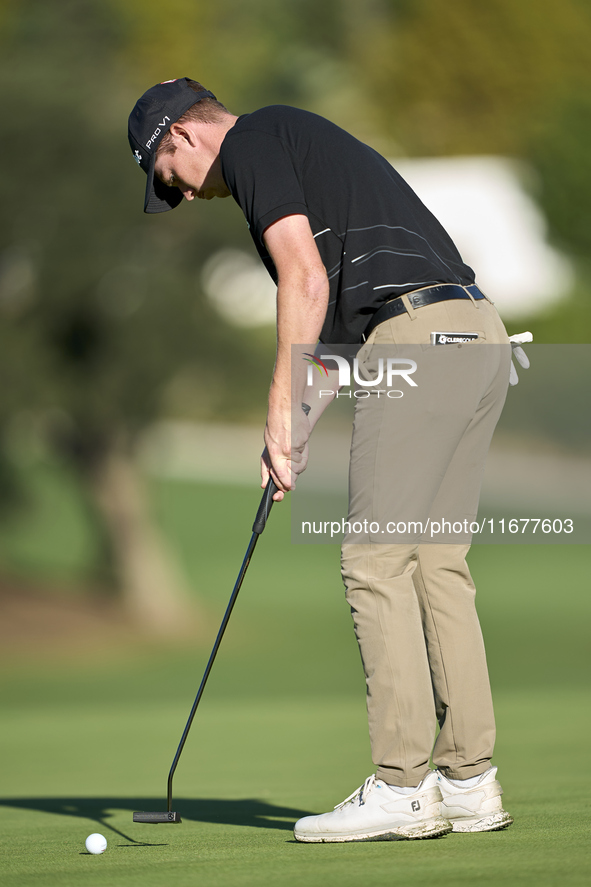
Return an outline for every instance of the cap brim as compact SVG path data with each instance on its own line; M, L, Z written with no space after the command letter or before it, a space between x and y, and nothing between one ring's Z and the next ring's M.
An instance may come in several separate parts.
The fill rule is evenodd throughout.
M165 186L154 174L156 152L154 152L150 158L145 195L144 210L145 213L159 213L168 211L178 206L183 199L183 195L178 188Z

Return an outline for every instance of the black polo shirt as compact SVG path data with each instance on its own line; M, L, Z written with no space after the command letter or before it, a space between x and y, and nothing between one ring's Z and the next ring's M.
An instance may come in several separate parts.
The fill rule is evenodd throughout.
M463 261L448 234L393 167L380 154L319 115L285 106L270 106L240 117L225 137L220 151L223 179L243 211L258 252L275 281L275 268L263 242L263 233L269 225L283 216L299 213L307 216L330 282L329 306L321 335L322 343L358 343L371 315L385 301L421 287L443 283L474 284L474 272Z

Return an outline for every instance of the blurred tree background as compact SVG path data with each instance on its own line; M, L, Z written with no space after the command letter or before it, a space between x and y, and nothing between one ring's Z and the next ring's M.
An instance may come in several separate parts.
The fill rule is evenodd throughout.
M591 331L591 168L587 158L591 126L591 4L586 0L361 0L251 0L248 4L235 0L170 0L165 6L152 0L2 0L0 7L0 63L4 128L0 231L0 507L7 516L27 508L27 471L39 454L73 478L94 533L93 581L121 592L130 607L150 624L182 624L186 611L181 583L149 516L133 457L138 435L160 417L262 423L274 351L273 328L237 330L217 316L203 292L199 272L206 258L224 245L254 252L241 215L230 199L148 218L141 211L145 178L133 165L126 137L126 119L137 97L153 83L183 75L201 80L237 115L277 101L322 113L389 156L499 154L527 161L535 172L530 184L548 219L553 240L575 261L576 283L570 298L541 316L522 319L540 342L588 342Z

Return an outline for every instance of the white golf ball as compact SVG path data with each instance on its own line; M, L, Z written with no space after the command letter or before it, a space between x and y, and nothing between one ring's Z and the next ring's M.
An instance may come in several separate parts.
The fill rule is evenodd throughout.
M104 836L98 833L93 833L86 838L85 845L88 852L95 855L103 853L107 847L107 841Z

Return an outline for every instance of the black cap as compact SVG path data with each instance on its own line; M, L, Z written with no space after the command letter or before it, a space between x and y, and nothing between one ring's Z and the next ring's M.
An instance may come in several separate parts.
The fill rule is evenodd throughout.
M135 160L148 176L144 206L144 212L149 213L165 212L177 206L184 199L182 194L177 187L168 187L154 176L155 155L158 145L171 126L175 122L192 106L204 98L216 98L209 90L194 91L188 83L189 78L181 78L160 83L143 94L136 104L129 117L128 132L129 143Z

